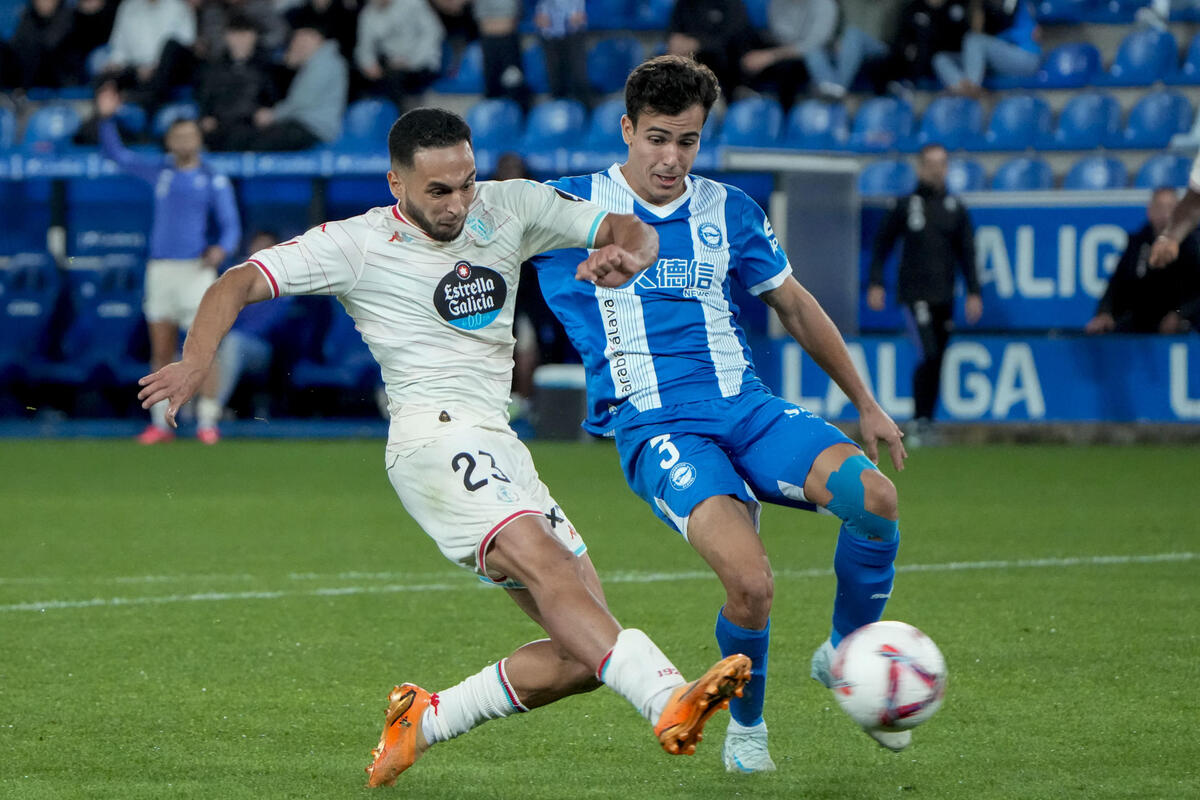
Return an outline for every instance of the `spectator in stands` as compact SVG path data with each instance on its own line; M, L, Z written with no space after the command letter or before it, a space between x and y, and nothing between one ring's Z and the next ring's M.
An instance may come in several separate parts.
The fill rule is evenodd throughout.
M921 359L912 376L916 426L910 443L916 443L928 433L940 391L941 364L952 331L956 268L963 274L967 290L965 313L968 324L976 323L983 312L976 266L973 231L968 212L961 202L946 192L948 157L944 146L931 144L921 149L918 159L918 186L915 192L899 200L886 218L875 239L870 268L868 304L872 310L883 310L888 299L884 283L884 264L897 240L903 240L898 279L898 301L904 305L909 330L919 344Z
M255 23L246 16L238 14L232 17L223 35L224 42L220 55L208 62L202 70L196 92L201 127L207 147L212 150L229 150L234 143L243 144L254 137L254 113L260 107L272 105L278 98L271 65L258 46L258 31Z
M474 0L473 11L480 32L486 97L507 97L514 100L527 110L531 101L531 93L524 73L521 46L517 30L520 11L520 0Z
M535 10L534 21L541 39L547 70L551 95L558 98L575 99L587 106L591 105L591 92L587 72L587 44L584 31L588 25L584 0L538 0Z
M1026 0L974 0L977 4L972 15L972 30L963 37L961 54L941 52L934 56L933 67L944 88L956 94L978 97L983 93L982 83L987 72L1006 77L1027 77L1036 73L1041 61L1041 49L1037 42L1041 35L1033 14Z
M372 90L386 94L402 113L409 104L407 99L421 93L438 77L441 64L444 30L438 17L426 0L369 0L359 15L354 61L359 71Z
M294 31L284 58L285 65L296 71L284 99L271 107L260 107L253 115L253 128L239 129L230 136L226 144L231 150L283 151L308 149L322 142L332 142L340 136L347 101L348 81L348 67L340 54L337 42L326 39L320 31L309 27Z
M72 11L63 0L29 0L29 5L22 11L16 30L8 43L0 42L0 86L11 88L45 87L58 88L69 80L64 71L64 46L68 39L72 24Z
M899 22L887 69L890 79L888 85L889 90L900 95L908 95L916 82L934 76L933 58L936 53L960 51L963 39L969 28L968 0L909 0L899 13Z
M271 0L191 0L197 7L197 37L193 52L200 60L211 60L223 55L225 43L224 34L234 16L244 17L254 22L261 46L268 51L274 51L283 45L287 37L287 27L281 15L275 9Z
M89 77L87 70L87 62L90 55L99 48L107 44L110 39L116 16L119 0L77 0L73 8L71 31L63 48L64 68L70 77L69 83L85 85Z
M446 40L451 46L456 56L469 43L479 39L479 28L474 16L470 0L430 0L446 32Z
M760 43L760 38L754 30L742 0L676 0L669 23L667 49L669 54L691 57L713 70L727 99L734 98L734 91L742 82L741 58Z
M1200 328L1200 247L1194 234L1188 235L1179 246L1174 261L1155 267L1149 257L1154 241L1166 231L1172 214L1179 202L1176 189L1161 186L1152 193L1147 209L1147 223L1139 230L1130 234L1127 245L1109 281L1107 289L1099 302L1095 316L1086 324L1085 333L1092 334L1118 332L1174 334Z
M881 62L887 58L889 51L888 43L895 39L901 0L841 0L841 30L834 46L810 49L806 54L805 61L812 81L821 95L834 99L844 97L865 64Z
M206 289L216 278L216 270L234 250L241 236L235 197L229 179L209 169L201 159L202 139L198 125L192 120L176 120L164 138L168 157L137 155L124 148L113 116L121 103L115 86L109 83L97 90L96 103L101 147L105 156L155 188L155 203L145 281L144 311L149 329L152 368L163 366L175 357L180 329L189 328ZM204 386L197 406L198 438L206 444L216 443L220 407L215 400L215 374ZM137 439L146 445L169 441L175 437L166 420L166 403L160 403L151 408L151 423ZM209 244L208 231L213 220L219 233L218 242Z
M356 28L356 20L359 10L358 0L309 0L286 11L285 18L288 26L294 30L305 28L311 28L321 31L325 38L337 40L342 57L348 60L352 58L355 46Z
M134 90L135 98L151 113L166 99L171 88L190 80L195 61L191 48L196 38L195 14L191 6L183 0L123 0L117 12L109 45L108 61L99 80L100 85L114 79L121 89Z
M822 51L832 43L838 25L839 9L836 0L771 0L768 9L769 40L742 56L740 65L746 84L758 90L774 88L785 111L793 105L796 98L808 83L809 74L805 64L811 54Z

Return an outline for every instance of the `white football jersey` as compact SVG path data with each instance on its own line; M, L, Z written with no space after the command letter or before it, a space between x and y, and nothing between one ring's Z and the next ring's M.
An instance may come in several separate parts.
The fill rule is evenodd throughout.
M479 182L461 234L451 242L436 241L404 216L398 206L374 208L361 215L320 225L292 240L257 253L250 259L268 279L274 295L327 294L338 296L381 368L388 395L394 435L400 418L434 408L481 418L505 413L511 384L514 310L521 263L537 253L559 248L592 246L605 210L534 181Z

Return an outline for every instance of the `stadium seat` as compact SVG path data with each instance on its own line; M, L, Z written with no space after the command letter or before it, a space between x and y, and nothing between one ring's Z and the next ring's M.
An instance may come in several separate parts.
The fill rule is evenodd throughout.
M955 150L964 147L968 142L978 140L983 132L983 110L979 102L972 98L963 97L941 96L933 100L926 109L921 119L915 142L918 147L928 144L941 144L949 150Z
M66 180L66 226L69 233L66 252L73 257L99 257L114 253L145 255L153 210L153 188L148 182L126 174L107 176Z
M1149 86L1163 79L1176 69L1178 49L1177 41L1169 32L1151 28L1146 28L1129 33L1122 42L1113 63L1106 72L1093 77L1093 84L1107 86Z
M849 140L849 148L862 152L880 152L907 146L912 135L914 121L912 108L906 103L892 97L876 97L863 102L855 118Z
M675 0L637 0L633 5L633 13L629 21L629 27L634 30L665 31L668 27ZM592 19L591 13L589 8L589 25Z
M1165 77L1164 82L1170 85L1195 85L1200 84L1200 32L1192 38L1182 61L1176 68Z
M290 379L292 385L299 389L328 388L343 390L367 390L381 382L379 368L355 326L354 320L339 308L334 308L328 329L323 337L318 358L301 359L292 369Z
M1052 136L1040 136L1035 143L1039 149L1078 149L1085 150L1103 146L1114 140L1120 134L1120 106L1115 98L1105 93L1097 92L1083 92L1072 97L1060 113L1057 127Z
M1133 148L1165 148L1175 134L1189 131L1192 120L1192 106L1185 96L1175 91L1158 91L1143 96L1129 112L1125 127L1120 136L1109 144L1113 146Z
M525 82L531 92L535 94L546 94L549 90L548 68L546 64L544 51L540 43L534 42L524 49L522 53L522 66Z
M535 107L527 117L525 133L522 139L523 144L522 151L527 153L540 150L568 147L581 140L586 130L587 112L584 106L575 100L557 99L545 102Z
M593 31L616 30L636 27L631 22L630 18L634 13L634 7L644 5L644 3L631 0L586 0L587 27ZM535 2L526 5L536 6Z
M23 180L0 180L0 216L6 223L0 227L0 256L12 254L40 251L46 247L48 230L51 224L51 201L53 197L53 184L49 178L27 178Z
M60 288L59 271L50 256L44 253L22 253L8 258L0 280L0 397L7 399L13 396L15 386L26 382L28 375L28 365L35 360L44 357Z
M726 112L722 129L718 137L718 144L739 147L771 147L778 146L783 120L783 112L778 102L772 98L756 97L736 101L730 104Z
M584 149L597 151L624 150L625 146L621 130L621 120L625 112L625 105L623 97L615 97L601 103L593 109L588 126L588 130L584 143Z
M587 73L590 84L596 91L606 94L622 90L629 73L644 60L642 44L633 36L623 36L614 38L604 39L594 44L587 55Z
M160 139L164 136L171 125L180 120L195 120L199 115L199 110L197 104L190 102L173 102L163 106L155 113L152 125L153 136Z
M445 48L445 55L442 76L431 85L432 91L444 94L481 94L484 88L482 50L479 41L467 44L457 62L452 59L449 44Z
M0 150L9 149L15 145L16 125L15 116L11 110L5 107L0 107Z
M68 104L48 104L37 109L30 117L27 123L24 135L24 147L31 152L42 153L50 153L57 149L70 145L72 136L76 133L81 123L80 114Z
M758 30L765 30L768 26L767 12L769 4L769 0L743 0L751 25Z
M1039 22L1046 23L1076 23L1082 21L1092 9L1094 0L1039 0L1035 5L1035 14Z
M500 150L513 148L520 139L524 125L524 115L522 109L515 101L505 98L493 98L479 101L467 111L466 120L472 130L472 138L476 149L485 149Z
M966 150L1023 150L1034 145L1039 138L1050 138L1052 129L1052 114L1046 102L1040 98L1030 94L1019 94L1005 97L998 102L993 111L986 130L982 137L973 137L964 143Z
M1134 187L1139 188L1151 189L1159 187L1182 187L1188 184L1191 163L1191 159L1173 154L1158 154L1148 159L1139 170L1134 181Z
M992 189L999 191L1018 191L1045 190L1053 188L1053 174L1049 165L1044 161L1037 158L1019 157L1003 163L996 171L992 179Z
M1090 43L1066 43L1052 50L1045 58L1036 78L1037 86L1044 88L1076 88L1088 85L1095 74L1100 71L1101 57L1098 49Z
M816 99L808 99L795 106L788 115L784 138L784 145L791 148L815 150L835 150L844 147L849 135L847 115L844 105Z
M982 191L986 189L986 177L984 169L981 164L973 160L960 158L949 159L946 181L948 191L953 194L958 194L966 192Z
M22 11L29 5L19 0L4 0L0 5L0 41L7 41L11 39L19 23Z
M341 136L333 145L334 149L352 152L385 152L387 136L393 123L398 115L398 108L389 100L374 98L357 100L349 105L345 113Z
M1099 156L1090 156L1079 160L1070 169L1064 179L1062 188L1074 190L1101 190L1125 188L1128 181L1128 174L1123 162L1115 158Z
M1148 0L1097 0L1087 14L1086 21L1107 24L1128 24L1134 22L1135 15L1139 8L1149 5Z
M868 164L859 175L858 186L860 195L867 197L892 197L907 194L913 191L917 184L917 177L914 168L905 160L880 160Z
M242 229L248 232L259 230L273 231L283 240L307 229L313 190L312 178L305 177L255 177L242 180L238 192L242 213ZM379 204L387 203L387 198L380 198ZM363 212L361 207L357 213Z

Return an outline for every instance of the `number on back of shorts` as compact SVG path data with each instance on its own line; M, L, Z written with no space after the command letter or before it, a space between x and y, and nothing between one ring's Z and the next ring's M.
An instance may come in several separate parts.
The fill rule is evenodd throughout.
M664 469L668 469L678 462L680 454L675 445L670 442L670 434L664 434L655 437L650 440L650 444L655 447L664 456L659 465Z

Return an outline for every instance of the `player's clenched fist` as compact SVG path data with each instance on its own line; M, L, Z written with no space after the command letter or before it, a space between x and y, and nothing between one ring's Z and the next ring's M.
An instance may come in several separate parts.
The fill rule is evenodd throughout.
M578 267L575 278L609 288L620 286L640 271L641 265L630 252L614 244L609 244L592 252Z

